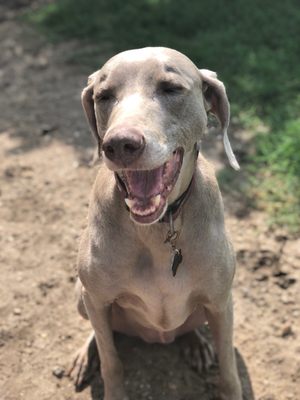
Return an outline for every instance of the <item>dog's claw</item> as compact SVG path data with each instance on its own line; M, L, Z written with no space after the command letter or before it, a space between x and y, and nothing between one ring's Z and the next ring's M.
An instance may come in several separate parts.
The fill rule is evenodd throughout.
M189 333L182 338L182 353L185 360L190 366L191 368L195 369L198 373L202 373L208 371L213 364L215 363L216 359L216 355L214 350L210 342L206 338L204 334L198 329L194 331Z

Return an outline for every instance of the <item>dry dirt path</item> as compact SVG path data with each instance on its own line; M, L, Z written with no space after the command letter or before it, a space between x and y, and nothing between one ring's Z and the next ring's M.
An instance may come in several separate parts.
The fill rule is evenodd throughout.
M75 393L71 382L66 378L58 379L53 373L59 374L61 368L65 368L72 354L83 342L90 329L89 324L81 320L76 311L73 292L76 253L80 234L85 225L89 193L97 168L90 169L87 164L93 151L93 146L80 106L80 92L85 83L87 73L62 62L64 53L70 51L68 43L54 47L46 43L33 32L16 20L12 13L3 13L0 28L0 83L1 87L0 112L0 247L1 278L0 289L0 398L4 400L101 399L101 383L95 378L91 386L80 393ZM235 213L241 207L228 195L225 200L228 225L237 251L238 269L234 285L235 310L236 314L235 343L245 364L241 362L240 371L247 387L247 370L258 400L298 400L300 386L300 272L300 240L291 239L285 232L270 232L266 226L266 216L262 213ZM150 346L135 340L118 337L118 345L125 363L128 389L132 400L200 400L215 399L216 369L201 378L186 366L176 343L169 346ZM252 399L249 393L245 398Z

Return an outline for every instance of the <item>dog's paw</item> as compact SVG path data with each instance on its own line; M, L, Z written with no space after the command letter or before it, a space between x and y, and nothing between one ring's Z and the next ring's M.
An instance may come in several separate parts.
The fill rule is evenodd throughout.
M96 371L98 372L100 364L96 343L93 337L88 341L84 345L75 355L71 364L70 368L68 369L67 376L73 381L75 386L75 390L78 392L82 391L91 381Z
M202 332L198 329L193 331L182 337L181 345L182 347L182 354L185 360L191 368L195 369L198 373L202 373L208 371L212 365L216 363L216 354L213 347L209 341Z
M243 397L241 384L238 376L233 374L232 378L227 380L228 381L222 381L221 379L220 386L220 400L243 400Z

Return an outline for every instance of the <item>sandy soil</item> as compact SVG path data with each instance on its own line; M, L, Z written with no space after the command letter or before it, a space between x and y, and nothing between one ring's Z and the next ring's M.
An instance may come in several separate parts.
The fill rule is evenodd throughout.
M79 93L85 84L88 72L65 63L65 54L72 51L69 44L50 45L16 19L22 8L8 9L1 5L0 46L1 123L0 130L0 242L1 246L0 339L0 398L6 400L40 400L55 399L74 400L101 399L102 387L98 376L82 393L75 393L73 385L66 377L60 377L75 351L83 342L90 331L89 323L81 319L76 310L73 291L78 240L86 222L89 192L98 168L87 166L93 152L93 144L81 110ZM267 216L260 212L250 212L232 196L227 194L225 200L228 227L231 232L237 253L238 269L234 285L235 313L235 341L239 354L239 368L247 400L253 399L251 384L257 400L299 400L300 364L300 271L300 240L292 237L286 232L267 229ZM218 373L217 366L201 377L186 365L177 342L169 346L147 345L137 340L118 336L117 344L126 369L126 383L131 400L143 399L152 400L211 400L217 398L215 386ZM15 5L24 6L29 2L19 0ZM207 143L208 150L215 144L213 140Z

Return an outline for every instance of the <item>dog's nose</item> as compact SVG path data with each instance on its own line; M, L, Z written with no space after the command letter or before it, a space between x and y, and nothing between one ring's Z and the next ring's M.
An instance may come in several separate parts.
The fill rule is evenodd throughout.
M116 127L107 133L107 137L104 139L102 147L106 157L111 161L117 165L124 166L128 167L129 166L140 157L145 147L145 140L143 135L138 129L134 128L118 128Z

